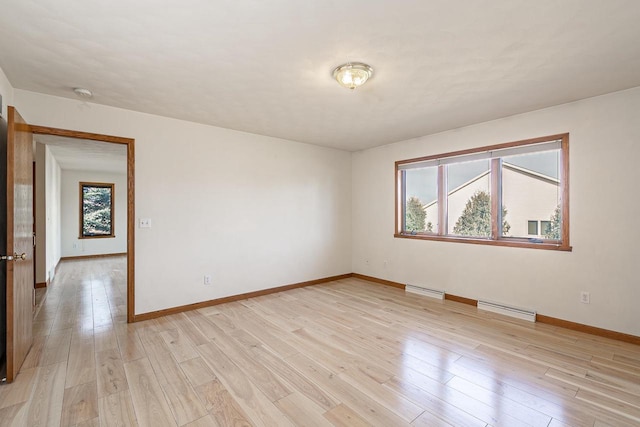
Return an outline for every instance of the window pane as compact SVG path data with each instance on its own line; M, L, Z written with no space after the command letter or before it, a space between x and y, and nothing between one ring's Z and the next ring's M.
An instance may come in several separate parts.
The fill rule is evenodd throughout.
M564 181L563 170L569 166L569 133L542 137L396 161L397 193L395 212L398 237L544 249L571 251L569 239L569 218L565 214L569 211L568 200L562 196L569 193L568 183Z
M107 236L112 235L112 188L98 186L82 185L82 211L83 215L82 222L82 232L84 237L95 236Z
M448 208L447 213L448 221L447 234L478 237L490 237L491 231L490 172L490 160L480 160L468 162L451 164L447 165L447 194Z
M560 221L559 215L554 219L555 213L560 203L560 149L546 152L504 157L502 159L502 198L503 206L507 213L505 220L510 225L504 235L514 237L527 237L531 235L539 235L544 238L559 239ZM529 218L540 218L544 224L549 222L549 226L543 225L538 229L536 220L536 233L531 233ZM553 238L554 222L559 234Z
M438 205L437 200L437 166L424 168L407 170L403 172L405 175L405 183L406 187L404 212L405 218L404 232L414 233L431 232L437 232Z

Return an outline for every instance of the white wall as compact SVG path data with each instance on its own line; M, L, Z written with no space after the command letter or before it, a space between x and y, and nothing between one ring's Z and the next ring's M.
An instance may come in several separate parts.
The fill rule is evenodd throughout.
M89 171L62 170L61 179L61 257L124 253L127 252L127 179L126 174L119 174ZM114 215L115 237L111 238L79 239L79 210L79 182L115 183Z
M351 272L351 156L348 152L224 129L24 91L14 90L15 103L25 119L34 124L135 138L135 200L136 218L151 218L153 228L136 228L135 242L136 313L140 313ZM204 274L213 275L213 286L203 286Z
M46 190L45 197L46 227L46 263L47 279L53 281L55 274L55 267L57 266L61 256L61 170L59 165L47 146L45 146L45 186Z
M47 227L46 198L47 191L46 190L46 146L40 143L36 143L35 158L36 167L35 186L35 207L36 219L35 223L36 227L36 260L35 277L36 283L45 283L47 279L47 271L48 273L46 254L46 231Z
M640 229L637 225L640 214L640 199L637 188L640 181L640 87L599 97L354 153L352 170L353 182L353 271L403 283L420 284L469 298L481 298L535 309L541 314L640 336L640 320L637 307L640 296L638 261L640 257ZM559 133L570 132L570 225L572 252L563 252L394 238L394 161ZM580 304L579 295L582 290L591 292L591 304Z
M2 69L0 67L0 95L2 95L2 108L0 112L0 116L1 116L7 119L7 105L13 105L14 89L8 80Z

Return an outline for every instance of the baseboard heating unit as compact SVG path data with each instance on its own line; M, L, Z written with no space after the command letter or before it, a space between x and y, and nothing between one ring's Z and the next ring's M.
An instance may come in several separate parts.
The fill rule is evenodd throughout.
M536 312L531 310L514 307L503 304L487 301L482 300L478 300L477 309L482 310L489 311L512 317L532 322L536 322Z
M418 294L438 299L444 300L445 292L440 290L431 289L417 286L407 284L405 287L405 292L409 292Z

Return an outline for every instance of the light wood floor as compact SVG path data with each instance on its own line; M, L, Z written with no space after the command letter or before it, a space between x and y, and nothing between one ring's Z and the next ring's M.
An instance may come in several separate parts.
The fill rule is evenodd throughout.
M479 313L474 307L407 294L400 290L351 279L284 292L129 325L125 323L125 258L64 262L35 319L36 342L14 384L0 386L0 425L37 426L49 425L229 426L257 425L416 426L640 426L640 347L558 328Z

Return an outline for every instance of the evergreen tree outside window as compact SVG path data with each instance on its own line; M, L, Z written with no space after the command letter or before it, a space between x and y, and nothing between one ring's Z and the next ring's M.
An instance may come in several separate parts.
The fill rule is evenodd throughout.
M551 216L549 221L542 221L546 223L542 231L543 231L545 238L552 239L561 239L562 225L561 216L562 214L561 207L562 206L558 205Z
M114 189L115 185L111 183L88 183L80 182L80 238L94 238L115 237L114 228Z
M433 226L432 222L426 222L426 212L422 203L417 197L410 197L407 202L406 211L405 226L407 231L412 232L433 232Z
M405 175L403 195L403 206L404 215L402 219L404 229L412 234L427 233L432 233L437 226L437 216L427 214L427 209L434 210L437 206L437 167L427 167L425 168L419 168L406 171Z
M462 236L483 237L490 237L492 228L491 219L491 204L490 195L484 191L477 191L467 202L464 210L462 214L458 219L453 229L453 234ZM502 232L505 236L511 227L505 218L507 214L507 210L504 205L502 208Z

